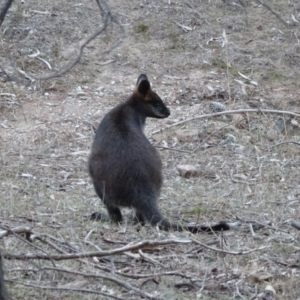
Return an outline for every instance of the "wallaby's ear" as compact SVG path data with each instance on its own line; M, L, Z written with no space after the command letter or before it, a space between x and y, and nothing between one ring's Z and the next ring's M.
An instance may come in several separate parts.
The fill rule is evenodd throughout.
M137 89L140 94L145 95L146 95L151 88L150 86L150 82L148 80L147 76L145 74L141 74L138 78L137 83Z

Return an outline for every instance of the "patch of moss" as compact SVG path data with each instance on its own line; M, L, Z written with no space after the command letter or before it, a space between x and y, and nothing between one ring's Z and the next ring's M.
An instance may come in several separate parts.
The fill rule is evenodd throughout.
M264 80L271 82L280 82L284 80L285 78L285 76L281 73L278 72L274 70L270 70L261 75L261 78Z
M138 23L135 27L135 32L141 34L145 34L149 29L149 28L146 24L139 22L141 23Z
M205 71L210 71L208 70L215 69L220 70L223 72L227 72L227 65L225 61L219 58L213 58L212 62L210 63L204 63L201 65L201 69ZM232 66L228 68L230 74L234 77L238 77L239 75L238 70L234 67Z
M179 41L178 34L176 32L171 30L169 33L169 37L172 43L177 44Z
M203 215L203 209L202 211L201 207L197 207L199 206L192 208L191 211L192 214L198 216L199 217L202 213Z

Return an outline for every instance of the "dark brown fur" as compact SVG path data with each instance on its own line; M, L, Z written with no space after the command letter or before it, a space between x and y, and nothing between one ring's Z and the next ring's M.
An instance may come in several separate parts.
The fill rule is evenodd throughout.
M162 164L160 156L158 152L143 133L143 127L147 117L158 118L167 118L170 114L169 110L165 105L159 96L151 90L149 82L146 75L143 74L138 77L136 90L124 103L120 104L110 111L102 120L97 130L89 160L89 172L92 179L96 193L101 198L107 209L110 219L116 222L122 222L123 218L119 207L131 207L135 209L137 220L142 223L148 222L153 226L158 225L160 229L167 230L171 229L180 230L186 229L192 232L197 232L201 230L207 231L211 231L211 227L182 226L175 224L171 224L168 220L163 217L158 208L157 201L159 197L162 184ZM91 219L105 219L102 213L94 213ZM223 223L219 223L222 229L226 229Z
M163 228L170 228L170 224L161 214L157 205L157 200L159 196L162 184L162 165L160 157L157 151L151 144L143 133L143 127L147 117L162 118L168 117L170 113L168 109L164 104L159 96L151 90L149 81L145 75L140 75L137 82L137 88L133 94L127 100L110 111L104 118L100 124L95 137L89 161L89 169L96 192L103 201L108 211L110 218L116 222L122 222L122 215L119 207L131 207L135 209L137 218L142 223L148 221L154 226L158 224Z

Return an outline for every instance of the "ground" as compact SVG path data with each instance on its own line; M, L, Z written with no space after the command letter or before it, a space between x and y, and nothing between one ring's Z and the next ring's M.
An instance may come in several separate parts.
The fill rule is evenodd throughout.
M270 6L286 24L258 1L236 1L112 0L108 2L113 18L108 20L108 27L84 49L80 62L63 76L46 80L35 80L65 69L74 59L81 44L104 24L105 11L100 12L95 1L34 1L14 1L1 27L0 56L1 73L0 88L0 159L1 249L8 289L13 299L151 299L259 299L268 285L275 290L279 299L300 299L299 278L299 231L291 226L291 221L299 219L300 185L299 135L300 127L299 65L300 61L300 5L297 0L286 1L282 0L270 1ZM162 213L174 221L199 223L243 220L239 229L209 235L159 231L155 228L130 224L130 210L124 210L126 222L120 225L88 221L92 212L105 209L96 195L87 171L87 161L96 126L110 109L128 97L134 88L137 76L146 72L153 87L171 110L171 117L161 120L148 120L145 130L147 136L159 150L163 161L164 185L159 203ZM119 254L56 260L54 256L111 250L128 245L135 245L146 240L154 242ZM177 166L184 164L197 166L199 176L186 178L179 175ZM225 112L220 116L211 116L217 109ZM237 114L229 112L239 108L245 111ZM17 228L28 234L11 233ZM39 255L46 257L53 256L53 260L39 259Z

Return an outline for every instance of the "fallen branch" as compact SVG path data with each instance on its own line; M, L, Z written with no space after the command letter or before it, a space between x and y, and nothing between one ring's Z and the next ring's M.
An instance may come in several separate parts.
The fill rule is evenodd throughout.
M261 113L270 114L283 115L287 115L300 118L300 114L299 114L289 111L272 110L266 109L242 109L238 110L224 111L221 112L202 115L191 118L178 122L177 122L166 127L152 132L151 135L157 134L162 132L163 131L173 127L181 125L195 120L214 117L223 115L227 115L243 113Z
M0 239L4 237L5 236L19 234L25 234L27 238L28 236L28 235L32 234L31 228L27 226L22 226L11 229L7 229L0 231Z
M44 253L44 254L49 256L45 250L38 246L34 244L33 243L34 239L38 239L42 241L44 241L41 237L37 237L39 236L33 234L31 228L26 226L21 226L11 229L9 228L0 232L0 238L5 237L3 236L13 235L17 238L24 242L24 243L28 244L32 247ZM46 244L53 246L57 251L57 247L50 242L51 243L46 242ZM50 259L53 265L55 266L55 262L51 259ZM25 238L24 238L19 234L25 234Z
M102 251L87 252L55 255L33 254L5 254L2 256L8 259L24 260L31 259L37 259L52 260L56 261L81 258L96 257L100 257L114 255L123 253L127 251L137 251L144 248L154 247L167 245L187 243L191 243L191 240L187 239L168 239L170 240L155 241L147 240L131 245L130 244L120 248L110 250Z

